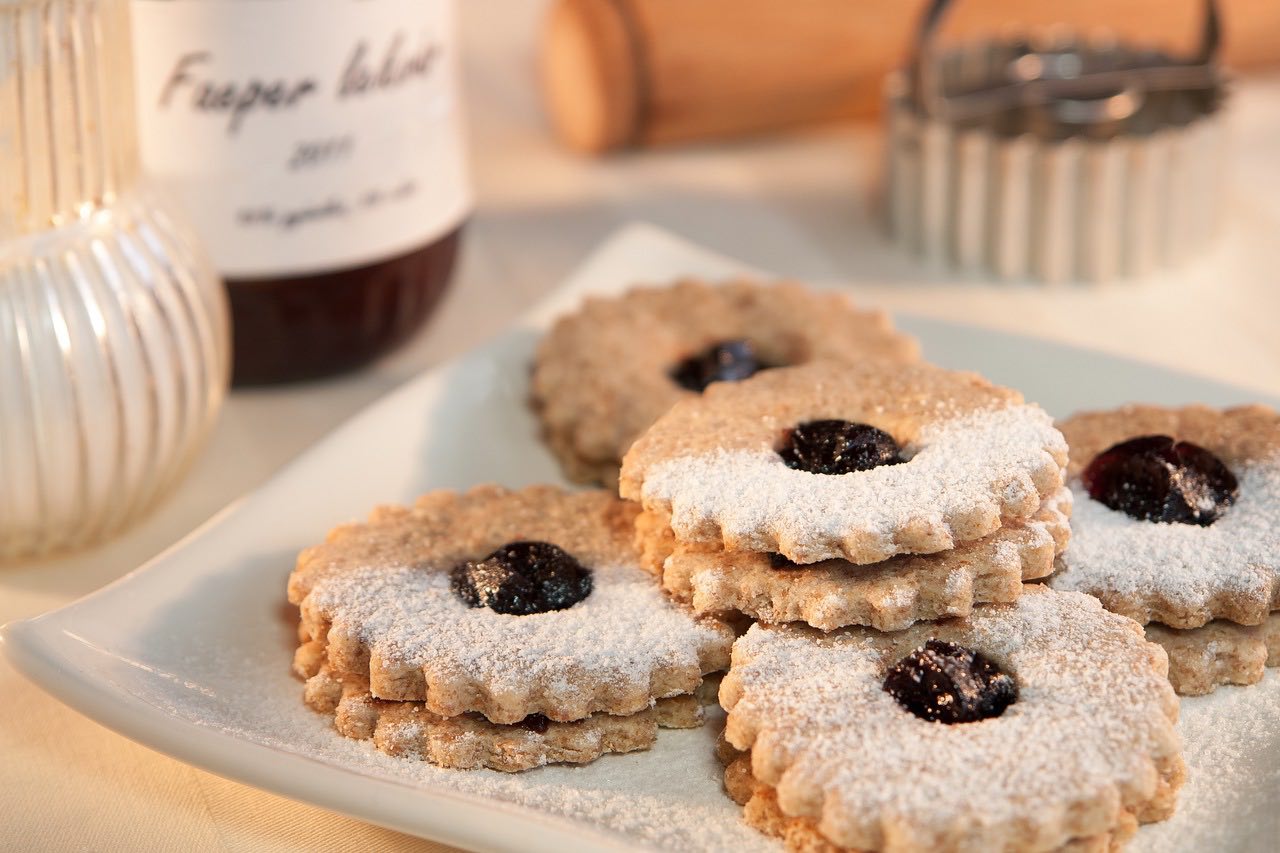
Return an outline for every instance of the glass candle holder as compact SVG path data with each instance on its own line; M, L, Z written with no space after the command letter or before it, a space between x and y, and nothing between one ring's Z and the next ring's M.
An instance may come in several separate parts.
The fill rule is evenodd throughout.
M229 330L225 294L216 273L185 226L139 175L133 95L131 43L127 0L0 0L0 562L89 544L116 531L148 510L175 484L210 431L226 390L229 373Z

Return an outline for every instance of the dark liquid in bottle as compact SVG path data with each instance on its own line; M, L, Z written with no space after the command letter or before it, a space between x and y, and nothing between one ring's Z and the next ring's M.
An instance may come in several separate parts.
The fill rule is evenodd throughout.
M234 348L233 382L237 385L257 385L317 378L358 368L407 339L429 316L449 282L458 249L461 226L422 249L362 267L287 278L227 280L232 313Z

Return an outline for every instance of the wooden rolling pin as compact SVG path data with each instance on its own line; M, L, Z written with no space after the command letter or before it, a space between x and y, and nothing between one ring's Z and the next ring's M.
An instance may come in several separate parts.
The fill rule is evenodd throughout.
M627 147L736 136L796 124L873 114L880 104L882 75L904 61L925 0L555 0L547 20L542 48L543 84L546 103L559 137L573 150L596 153ZM1023 0L968 0L956 4L944 30L951 36L965 37L1014 25L1032 28L1058 23L1085 30L1104 27L1127 38L1188 51L1199 33L1201 7L1198 0ZM1226 62L1236 68L1280 65L1280 0L1222 0Z

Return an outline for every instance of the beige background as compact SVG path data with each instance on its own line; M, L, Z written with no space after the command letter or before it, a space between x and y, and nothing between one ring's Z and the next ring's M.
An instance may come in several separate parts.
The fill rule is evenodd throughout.
M31 616L73 600L128 571L177 539L238 495L257 486L288 460L358 409L414 374L496 332L556 284L595 243L622 222L645 218L764 268L798 276L855 282L868 300L896 309L1025 332L1127 354L1280 394L1280 80L1254 80L1239 87L1234 120L1239 129L1231 231L1212 254L1179 274L1098 289L1010 287L958 282L921 270L883 243L871 207L880 154L875 128L831 128L795 137L668 151L598 162L578 160L557 150L546 132L535 96L533 44L542 4L512 0L470 0L462 4L467 91L479 209L470 226L462 271L437 320L408 346L370 371L341 380L273 391L237 392L229 401L211 447L173 498L141 525L108 545L70 558L0 569L0 622ZM206 774L139 747L64 708L0 664L0 850L425 851L443 848L291 802Z

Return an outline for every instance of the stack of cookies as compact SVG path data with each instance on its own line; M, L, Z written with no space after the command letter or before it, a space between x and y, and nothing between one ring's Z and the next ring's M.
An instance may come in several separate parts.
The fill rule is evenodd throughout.
M1164 655L1131 620L1106 612L1095 599L1023 582L1048 577L1068 541L1071 494L1064 486L1067 444L1044 411L980 377L923 364L825 362L768 370L741 382L713 384L698 397L681 400L634 443L622 461L620 494L642 505L636 536L648 568L661 576L665 589L703 615L737 613L757 622L738 641L719 697L729 714L725 734L726 786L753 825L801 850L1106 849L1130 836L1139 823L1169 816L1184 773Z
M852 624L897 631L919 621L967 615L975 604L1014 601L1025 581L1047 576L1069 536L1070 493L1062 487L1066 443L1042 410L976 376L923 365L820 363L765 372L746 382L713 384L702 396L678 403L631 448L622 468L621 493L645 508L637 526L647 565L662 574L665 587L701 612L736 611L769 623L801 621L827 631Z
M512 491L488 485L463 494L437 491L406 507L381 507L367 522L336 528L323 544L303 551L289 580L288 597L301 611L300 640L293 667L306 680L305 701L315 710L333 715L337 730L350 738L369 739L385 753L423 759L444 767L516 771L551 763L584 763L606 754L649 748L660 728L701 725L704 675L726 669L733 632L713 617L697 617L669 600L641 565L633 543L634 509L606 492L569 493L551 486Z
M1051 582L1055 588L1082 591L1098 597L1105 607L1145 625L1148 638L1164 647L1169 654L1171 682L1180 695L1208 694L1221 684L1249 685L1260 681L1266 666L1280 666L1280 415L1270 408L1253 405L1220 410L1202 406L1179 408L1132 405L1115 410L1079 414L1059 424L1070 445L1070 484L1078 502L1074 539Z

